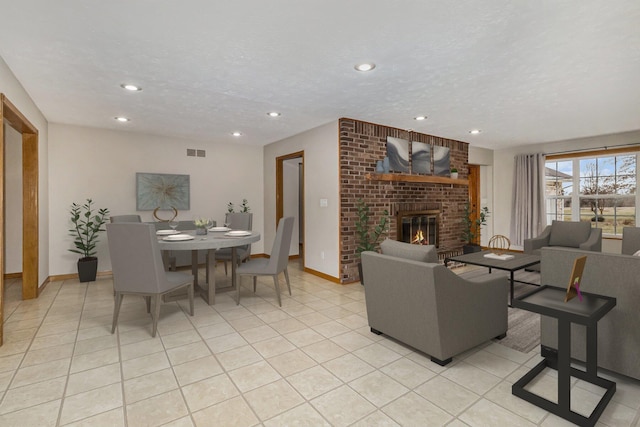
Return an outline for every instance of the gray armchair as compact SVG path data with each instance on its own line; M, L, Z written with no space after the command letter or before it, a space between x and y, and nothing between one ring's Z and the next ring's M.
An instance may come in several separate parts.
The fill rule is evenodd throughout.
M493 277L487 280L468 280L460 277L442 265L435 263L419 261L366 251L361 254L365 284L365 295L368 320L372 332L389 336L428 354L435 363L445 365L451 361L452 357L493 338L506 337L507 326L508 280L504 277Z
M559 247L573 248L590 251L601 252L602 242L602 229L598 228L592 228L590 222L580 222L560 221L554 220L551 225L547 226L538 237L524 240L524 253L529 254L540 255L540 249L544 247L554 246ZM539 270L540 264L530 268L533 270Z
M627 255L634 255L640 248L640 228L636 227L624 227L622 235L622 248L621 253Z

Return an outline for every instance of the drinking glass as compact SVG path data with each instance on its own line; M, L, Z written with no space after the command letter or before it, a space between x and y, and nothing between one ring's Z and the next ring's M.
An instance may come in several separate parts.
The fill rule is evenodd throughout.
M168 224L173 231L175 232L177 227L178 227L179 223L180 222L174 221L170 221Z

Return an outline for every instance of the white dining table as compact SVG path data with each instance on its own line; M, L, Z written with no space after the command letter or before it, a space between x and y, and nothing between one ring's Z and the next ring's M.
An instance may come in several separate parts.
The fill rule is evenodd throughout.
M253 243L260 240L260 234L255 232L245 236L227 236L226 232L210 231L205 235L197 235L194 229L191 231L181 231L181 234L188 234L194 238L189 240L170 241L163 239L168 236L158 236L158 245L163 254L163 258L167 256L167 251L172 250L188 250L192 252L192 271L194 278L194 287L209 305L214 305L216 291L221 292L227 291L235 289L236 283L236 276L235 272L237 263L237 247ZM215 251L222 248L232 248L232 283L230 287L220 288L216 288L215 271L216 266L215 257ZM198 250L207 250L206 273L206 282L205 286L200 286L198 282Z

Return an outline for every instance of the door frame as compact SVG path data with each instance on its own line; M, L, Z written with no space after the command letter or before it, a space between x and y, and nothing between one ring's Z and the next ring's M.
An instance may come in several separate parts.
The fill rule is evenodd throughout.
M0 92L0 141L2 145L0 152L0 209L4 214L5 204L5 170L4 166L5 156L4 146L5 142L4 127L5 122L22 135L22 181L23 186L22 195L23 202L22 239L22 296L23 300L37 298L39 289L38 285L39 247L38 241L39 229L38 204L38 131L35 127L5 95ZM5 217L3 213L0 217L0 262L0 346L3 341L4 295L4 285L5 267L4 263L5 241Z
M304 151L300 151L291 153L276 157L276 228L279 221L283 216L283 189L284 161L300 158L303 166L303 176L301 182L300 181L301 195L300 206L302 206L302 212L300 212L300 219L306 224L304 218L305 214L304 207L304 176L305 172L304 167ZM304 234L306 226L302 231L302 238L303 244L306 242ZM303 270L305 266L304 255L304 250L301 259L302 257Z
M471 213L471 220L475 221L479 219L481 202L480 193L480 166L478 165L468 164L468 190ZM479 229L476 237L473 243L480 245L481 239L481 235L480 237L481 230Z

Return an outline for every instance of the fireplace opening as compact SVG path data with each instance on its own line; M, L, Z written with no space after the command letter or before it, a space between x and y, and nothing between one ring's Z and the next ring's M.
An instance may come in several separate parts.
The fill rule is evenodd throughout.
M398 240L408 243L439 246L438 241L438 225L439 211L416 211L412 212L398 212L398 232L399 230Z

